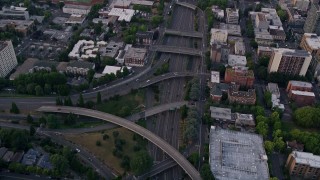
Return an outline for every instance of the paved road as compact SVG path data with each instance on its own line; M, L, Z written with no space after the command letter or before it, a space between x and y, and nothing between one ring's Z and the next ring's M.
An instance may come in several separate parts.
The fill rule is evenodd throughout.
M201 56L202 56L203 52L201 50L193 48L181 47L165 45L155 45L150 47L150 50L153 51L168 53L182 54L186 55Z
M149 178L147 177L152 177L164 171L177 165L175 161L170 158L168 159L167 159L153 166L150 171L138 177L138 180L143 180Z
M203 34L199 32L195 31L189 31L191 32L184 31L180 31L171 29L167 29L167 27L164 32L165 34L170 35L172 35L183 36L188 37L203 38Z
M202 179L199 173L188 160L169 144L165 141L148 130L134 123L113 115L97 111L83 108L79 108L62 106L42 106L37 110L41 112L64 113L73 113L79 115L91 117L99 119L119 125L128 129L144 137L150 141L155 144L165 152L181 166L192 179L197 180Z

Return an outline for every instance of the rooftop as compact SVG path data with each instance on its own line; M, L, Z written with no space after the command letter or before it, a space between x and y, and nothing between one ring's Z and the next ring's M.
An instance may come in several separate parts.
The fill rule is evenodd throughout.
M231 109L229 108L222 108L211 106L210 105L211 116L212 118L217 119L223 119L230 120L232 119L231 114Z
M303 87L312 88L312 84L308 82L300 81L291 80L290 82L289 80L289 84L293 85L291 86Z
M91 6L79 5L67 4L62 8L71 8L75 9L90 10L91 8Z
M81 68L88 69L86 68L90 69L93 69L94 67L94 63L83 61L72 61L74 62L70 62L68 65L68 67L72 67Z
M116 16L118 17L118 21L122 21L125 20L126 22L130 22L135 12L135 10L129 9L113 8L112 8L108 15L111 16Z
M0 51L1 51L9 45L7 41L0 41Z
M241 132L235 131L225 130L218 128L214 126L211 126L210 135L210 143L209 147L210 159L209 161L211 170L216 179L229 180L269 180L269 173L266 153L263 147L263 140L260 135Z
M309 46L314 50L316 50L320 49L320 36L317 36L317 34L305 33L304 36L306 36L306 42L308 45Z
M147 50L142 48L134 48L132 47L128 49L124 57L125 59L128 58L143 59L144 59L144 58L146 54Z
M220 83L220 72L218 71L211 71L211 82L214 83Z
M233 66L231 67L238 66L246 66L247 62L246 58L245 56L237 55L233 55L229 54L228 59L228 65Z
M315 94L313 92L301 91L295 90L290 91L292 92L292 94L303 96L306 96L315 97Z
M302 152L297 151L293 151L292 153L293 157L295 157L296 162L300 164L304 164L312 166L310 167L320 168L320 156L313 155L312 153Z
M227 72L233 73L237 76L243 76L250 77L254 77L254 73L253 70L248 70L248 68L245 68L241 66L240 67L238 66L239 67L227 68L226 69Z
M220 23L219 28L222 30L227 30L228 34L232 35L241 36L241 29L240 25L232 24L230 24Z
M122 68L117 66L107 66L109 65L105 66L104 70L103 70L102 74L111 74L111 73L115 74L118 72L116 71L121 71Z
M277 97L279 95L280 97L279 87L278 89L278 84L276 83L268 83L267 89L269 89L267 90L271 92L271 93L276 95Z
M311 55L308 51L304 50L291 49L283 48L274 48L274 52L282 53L283 56L290 56L305 57L310 57Z
M235 97L242 97L251 98L256 96L255 91L254 89L250 89L247 91L241 91L240 92L239 87L238 85L234 85L230 87L229 91L229 95Z
M213 85L210 92L212 95L218 96L222 96L223 91L224 92L227 92L230 87L230 85L229 84L221 83L217 83L213 84Z

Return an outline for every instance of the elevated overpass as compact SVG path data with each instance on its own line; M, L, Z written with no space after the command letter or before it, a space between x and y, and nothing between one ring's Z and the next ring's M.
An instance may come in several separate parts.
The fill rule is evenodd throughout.
M150 177L152 177L168 169L177 165L175 161L174 161L170 158L165 160L160 162L161 163L156 164L152 167L150 171L142 175L137 178L139 180L144 180Z
M106 113L101 112L99 111L82 108L77 107L57 106L43 106L36 110L40 112L59 113L65 113L67 114L72 113L78 115L86 116L95 118L99 119L116 124L132 131L138 134L152 142L170 156L173 160L177 162L186 173L194 180L201 180L201 177L199 173L193 166L182 154L169 144L161 138L156 135L150 131L132 122L122 118Z
M183 2L178 2L177 0L176 4L184 7L189 8L193 10L194 10L198 7L194 5L189 3Z
M155 115L156 114L166 111L171 110L177 109L183 106L183 105L187 105L189 103L186 101L180 101L182 102L177 102L169 103L153 107L146 110L145 111L134 114L125 118L127 119L134 122L135 121L139 120L139 119Z
M171 29L167 29L167 27L164 31L164 34L171 35L182 36L187 37L202 38L203 38L203 34L199 32L195 31L191 32L181 31Z
M202 56L203 54L203 52L201 50L192 48L182 47L173 46L161 45L153 45L152 47L151 45L149 50L154 51L168 53L182 54L189 55L198 56Z

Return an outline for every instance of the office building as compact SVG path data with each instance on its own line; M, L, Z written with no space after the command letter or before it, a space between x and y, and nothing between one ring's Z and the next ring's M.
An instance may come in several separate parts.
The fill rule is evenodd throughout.
M320 156L317 156L311 153L305 152L293 151L288 157L286 164L286 168L288 168L290 176L299 177L305 179L319 179L320 177Z
M147 50L142 48L136 48L130 47L126 52L124 56L124 61L126 66L136 66L140 67L144 66L145 60L145 58Z
M73 14L82 15L86 15L90 12L91 6L78 5L66 4L63 8L63 12L67 14Z
M239 18L239 11L238 9L226 8L226 23L231 24L238 24Z
M11 41L0 41L0 77L5 77L16 67L18 63L17 60L12 43Z
M283 73L289 75L296 75L305 76L309 66L312 58L311 54L307 51L303 50L297 50L282 48L277 49L275 48L272 53L268 67L268 73L274 72L278 72Z
M218 107L210 106L211 118L221 123L230 124L234 125L237 127L255 127L255 124L254 119L252 114L246 114L236 113L232 113L230 108L222 108Z
M299 10L303 11L307 11L309 6L310 1L308 0L292 0L293 5Z
M220 128L215 126L211 126L210 130L209 141L209 162L211 171L216 179L223 180L267 180L270 178L267 160L268 160L265 150L263 146L263 138L259 135L255 134L236 131L226 130Z
M304 32L307 33L314 33L320 36L320 8L318 4L312 3L311 2L311 7L308 13L306 21L304 25Z

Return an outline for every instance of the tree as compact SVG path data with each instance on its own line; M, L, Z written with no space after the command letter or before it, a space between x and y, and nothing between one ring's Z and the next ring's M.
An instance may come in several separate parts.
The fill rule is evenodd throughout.
M303 107L296 110L295 111L293 115L295 123L300 126L309 128L310 127L315 127L319 128L320 126L320 108L311 107L305 106L307 107Z
M264 99L268 108L271 108L272 107L272 103L271 99L272 97L272 93L268 91L267 90L264 94Z
M256 106L255 109L255 116L260 116L258 115L264 116L265 115L265 111L263 107L259 106Z
M79 94L78 105L80 107L84 107L84 101L82 93Z
M276 11L278 12L277 13L281 20L282 21L286 21L288 19L288 15L287 15L286 11L285 11L281 9Z
M64 105L67 106L73 106L73 104L70 96L68 96L68 97L64 99Z
M155 27L159 25L159 24L163 22L163 16L161 16L155 15L157 16L153 16L151 20L151 24Z
M264 143L264 147L266 151L267 154L271 154L274 150L274 143L271 141L265 141Z
M10 108L10 113L19 114L20 112L20 111L17 106L14 102L12 102L11 109Z
M97 104L101 104L102 100L101 97L101 93L99 91L97 94Z
M67 169L69 165L68 161L64 156L57 154L53 154L52 156L51 154L50 160L53 165L55 170L60 174L58 175L62 175Z
M27 121L30 125L31 124L33 123L33 119L31 115L29 113L27 116Z
M47 121L48 128L50 128L55 129L59 127L59 123L56 117L57 116L55 116L51 114L49 116L48 114Z
M31 136L33 136L36 132L36 128L35 130L34 126L31 125L29 131Z
M123 73L122 71L123 77L124 77L128 76L130 72L129 71L127 67L125 66L123 69Z
M76 122L76 116L74 114L70 113L70 115L69 113L64 122L66 125L74 125Z
M60 105L58 106L63 105L63 103L60 97L56 97L56 105Z
M44 89L44 94L48 95L51 94L52 90L52 88L50 84L45 84Z
M280 117L278 111L277 113L276 111L272 113L270 117L271 124L272 123L276 123L274 122L280 121Z
M44 94L43 91L42 87L39 85L38 84L35 88L36 97L37 96L42 96Z
M259 122L256 127L256 129L257 133L261 135L265 138L267 137L268 130L268 126L267 123L263 122Z
M140 151L136 153L135 154L130 162L130 167L133 172L137 175L141 174L145 172L149 171L153 164L153 160L148 153L149 152L144 151Z
M202 178L202 179L207 180L214 180L214 177L210 169L210 165L206 163L207 164L203 164L200 170L200 174Z
M273 140L274 142L274 146L275 150L279 151L283 151L286 146L285 142L284 142L282 137L278 137Z

